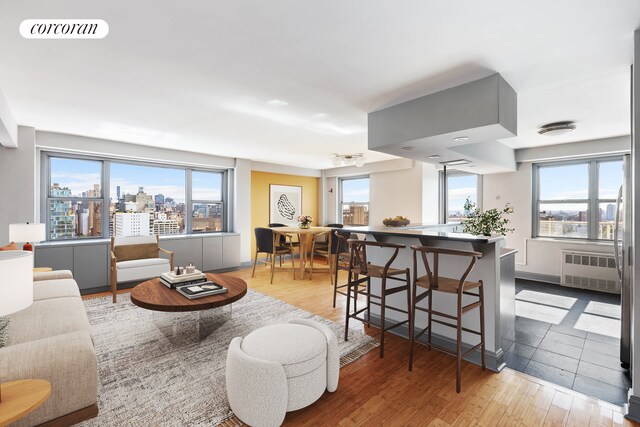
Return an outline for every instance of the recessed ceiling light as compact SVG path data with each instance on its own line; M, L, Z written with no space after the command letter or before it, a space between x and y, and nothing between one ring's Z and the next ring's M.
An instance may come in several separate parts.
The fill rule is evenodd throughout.
M404 146L406 147L402 147L402 149L408 151L413 149L415 147L409 146Z
M468 161L470 160L463 159L460 159L456 160L449 161L443 162L441 162L441 164L449 166L453 166L466 165L472 162Z
M430 155L429 158L432 159L437 159L441 157L440 155L434 154L435 155Z
M460 137L455 137L454 140L456 142L463 142L469 140L469 137L463 136L458 136Z
M565 121L561 122L556 122L547 124L542 126L538 132L540 135L551 136L557 136L566 134L576 129L576 124L572 121Z

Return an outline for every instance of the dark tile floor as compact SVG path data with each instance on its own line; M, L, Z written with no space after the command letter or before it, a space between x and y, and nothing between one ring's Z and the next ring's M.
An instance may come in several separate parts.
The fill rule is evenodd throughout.
M618 405L625 404L630 383L627 371L620 366L619 354L620 348L620 297L615 295L517 279L516 284L516 326L515 341L506 341L502 344L505 351L505 361L508 367Z

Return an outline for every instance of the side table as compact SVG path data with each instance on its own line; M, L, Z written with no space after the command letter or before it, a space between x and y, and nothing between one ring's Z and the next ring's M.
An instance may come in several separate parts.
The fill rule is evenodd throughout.
M26 380L19 380L1 384L0 389L1 394L0 409L0 427L6 426L26 416L45 402L51 394L51 385L48 381L40 379L30 379Z

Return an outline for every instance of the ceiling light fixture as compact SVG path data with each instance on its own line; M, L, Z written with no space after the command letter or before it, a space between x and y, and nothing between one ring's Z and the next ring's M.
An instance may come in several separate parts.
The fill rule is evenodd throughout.
M454 140L456 142L461 142L468 141L469 139L469 137L465 136L458 136L460 137L455 137Z
M450 161L442 162L440 164L448 166L455 166L466 165L472 163L468 160L464 159L457 159L459 160L454 160Z
M402 147L402 149L408 151L413 149L415 147L409 146L404 146L406 147Z
M437 159L441 157L440 155L434 154L435 155L430 155L429 158L432 159Z
M335 154L332 159L333 166L354 166L359 167L363 167L366 159L362 153L356 153L354 154Z
M556 122L543 125L538 131L538 134L548 136L557 136L566 134L576 129L576 124L572 121L564 121L562 122Z

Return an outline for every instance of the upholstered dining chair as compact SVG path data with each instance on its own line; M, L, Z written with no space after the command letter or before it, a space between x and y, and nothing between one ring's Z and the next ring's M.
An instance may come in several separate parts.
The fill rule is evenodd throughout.
M276 232L270 228L257 227L254 231L256 240L256 250L252 274L252 277L255 277L255 270L258 262L271 266L271 274L270 283L273 283L274 272L276 267L275 260L278 255L280 258L280 267L282 267L282 255L290 255L295 281L295 264L293 254L293 247L290 240L291 236ZM267 255L264 260L259 260L259 253L263 253ZM283 235L288 241L283 246L281 238ZM266 257L270 255L270 260Z

